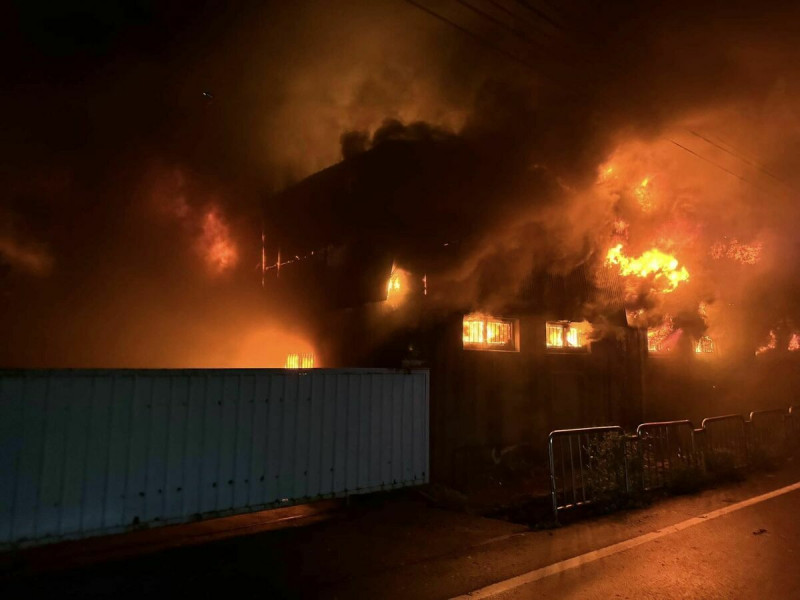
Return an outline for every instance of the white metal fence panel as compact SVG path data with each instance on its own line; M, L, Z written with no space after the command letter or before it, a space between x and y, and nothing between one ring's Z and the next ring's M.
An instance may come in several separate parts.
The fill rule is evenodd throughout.
M333 497L421 484L428 481L429 422L428 371L251 369L245 370L102 370L0 371L0 547L21 543L37 543L124 531L139 526L182 522Z

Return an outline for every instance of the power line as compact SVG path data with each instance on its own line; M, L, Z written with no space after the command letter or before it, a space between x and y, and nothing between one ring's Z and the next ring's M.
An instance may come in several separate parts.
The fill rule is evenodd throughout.
M537 26L526 19L522 19L522 17L495 0L485 0L497 9L515 19L519 19L520 20L527 25L534 28L536 32L541 34L548 38L553 39L551 34L537 27Z
M762 188L752 181L732 171L710 159L687 147L669 138L663 138L678 147L700 159L731 175L744 182L749 184L763 192L768 193L770 192Z
M485 46L528 68L538 72L535 66L516 55L500 47L493 44L481 36L464 27L442 15L413 0L404 0L408 3L420 10L456 29Z
M458 30L493 50L498 52L532 70L538 75L543 76L537 67L514 54L490 42L481 36L440 14L413 0L405 0L405 1L426 13ZM679 148L727 173L765 193L770 193L754 182L734 172L691 149L669 138L664 138ZM457 0L457 2L471 9L478 14L483 16L495 24L500 24L498 20L462 0ZM575 92L576 90L551 77L544 75L548 79L560 87ZM527 8L533 10L529 3L517 0ZM514 29L504 24L499 25L516 33ZM581 91L577 94L588 97L587 92Z
M543 20L547 22L554 27L558 29L564 30L564 27L560 25L550 18L551 17L537 7L526 0L517 0L517 3L521 5L525 8L532 12Z
M709 144L733 156L748 165L760 171L792 190L795 191L793 187L790 184L768 170L759 163L757 162L753 162L738 152L735 152L726 148L701 134L691 129L687 129L691 134L703 140Z
M533 40L523 32L515 28L510 26L479 8L472 5L464 0L456 0L457 3L476 13L480 16L488 20L492 23L511 33L522 40L532 44L538 43L534 40Z

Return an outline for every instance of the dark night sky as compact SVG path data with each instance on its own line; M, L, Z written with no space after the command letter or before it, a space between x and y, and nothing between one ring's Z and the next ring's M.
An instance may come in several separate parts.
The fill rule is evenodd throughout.
M626 197L583 194L604 161L620 151L629 165L673 174L688 157L665 159L653 146L662 137L697 126L743 145L780 183L738 161L724 165L758 184L748 187L700 160L665 190L672 200L660 221L675 222L690 212L698 218L697 234L707 246L726 227L744 239L762 239L774 250L761 272L734 273L745 284L728 294L747 299L755 285L779 289L765 311L789 319L796 310L794 248L798 130L798 8L788 3L620 3L601 9L575 0L558 5L549 23L512 1L501 2L516 14L510 33L457 3L440 0L424 4L489 40L480 44L404 1L340 2L11 2L3 10L0 175L4 191L0 213L0 322L6 342L0 353L0 366L273 366L304 331L299 326L285 327L287 308L275 305L259 286L261 200L283 187L339 160L341 134L360 130L368 140L386 119L424 123L461 139L482 161L483 180L505 182L466 194L441 195L440 201L476 214L500 210L518 213L522 224L543 219L552 229L540 247L527 245L524 226L504 233L504 243L480 246L470 265L477 270L499 258L512 274L529 268L537 254L555 262L578 262L599 226L623 212ZM657 237L653 218L626 214L633 227ZM733 159L706 145L702 152L719 162ZM524 58L520 65L487 44ZM470 3L488 11L491 4L474 0Z

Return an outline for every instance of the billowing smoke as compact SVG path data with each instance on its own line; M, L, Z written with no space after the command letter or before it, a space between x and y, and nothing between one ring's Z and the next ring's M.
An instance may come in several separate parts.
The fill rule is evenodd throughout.
M260 285L262 198L344 157L351 159L399 139L428 141L435 149L416 161L418 180L407 188L428 193L415 209L443 216L440 233L427 226L423 233L433 246L457 241L466 251L458 267L442 269L429 289L489 308L515 292L525 275L538 268L563 274L583 264L600 271L608 248L619 242L631 257L654 247L675 256L691 277L667 295L640 286L632 304L654 322L668 313L689 328L727 336L748 349L775 329L787 338L799 326L795 232L800 224L796 208L798 128L798 8L740 2L596 5L576 1L532 10L525 3L433 0L419 3L475 35L480 41L405 1L336 2L206 4L189 14L181 3L118 6L104 3L83 10L18 3L3 17L19 27L2 41L9 93L2 97L4 214L12 225L0 228L3 325L7 339L0 363L11 366L279 366L286 351L308 351L309 341L294 316L303 298L289 302ZM266 230L287 207L268 203L263 215Z

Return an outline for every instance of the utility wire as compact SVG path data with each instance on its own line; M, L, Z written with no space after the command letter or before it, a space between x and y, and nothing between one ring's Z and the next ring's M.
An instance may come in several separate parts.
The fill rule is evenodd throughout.
M760 171L791 190L796 191L792 185L768 170L761 163L751 161L740 152L734 151L721 145L692 129L683 128L689 133L699 138L709 144L733 156L748 165ZM749 184L753 185L759 189L763 189L750 180L731 171L694 151L689 149L673 140L667 140L684 150ZM480 16L484 16L492 22L510 31L525 41L530 41L527 35L520 35L519 31L502 23L476 8L469 5L463 0L456 0L461 4L470 8ZM485 0L515 18L520 18L506 9L493 0ZM588 65L596 64L587 59L581 59ZM528 2L520 1L526 7L531 8ZM723 142L732 148L729 143Z
M409 4L465 34L482 45L487 47L494 51L499 53L529 69L538 75L550 81L556 85L577 95L585 97L590 96L585 92L556 79L552 76L542 72L540 67L509 51L493 43L482 36L414 0L404 0Z
M490 4L500 11L515 19L518 19L530 27L534 28L536 32L543 35L548 38L553 39L552 34L538 27L526 19L524 19L519 15L495 0L485 0Z
M457 3L465 7L499 27L507 31L526 42L533 44L539 45L539 43L531 38L524 32L517 29L496 18L479 8L463 0L456 0Z
M442 15L413 0L404 0L408 3L420 10L456 29L483 45L526 67L538 72L536 67L522 58L492 43L483 37L464 27Z
M426 13L456 29L494 50L532 70L540 76L544 75L534 65L514 54L492 43L481 36L414 0L405 0L405 1ZM765 193L769 192L749 179L727 168L691 149L669 138L663 138L667 141L686 152L710 164L743 182L748 184ZM547 76L550 81L563 88L575 92L576 90L567 86L562 82ZM468 7L480 15L483 11L469 5L463 0L457 0L458 3ZM497 24L496 18L488 17L491 22ZM517 0L530 9L529 3ZM577 92L587 98L586 92ZM505 29L514 29L509 27L504 25Z
M709 144L733 156L748 165L760 171L793 191L797 191L790 184L778 176L772 173L764 167L759 162L754 162L745 157L742 153L733 151L717 143L705 136L691 129L687 129L691 134L703 140ZM728 144L731 148L734 148Z
M739 179L768 194L768 190L763 189L754 182L732 171L710 159L687 147L669 138L664 138L668 141L687 152L711 164L717 168Z
M537 7L526 0L517 0L517 3L521 5L525 8L532 12L540 18L548 23L554 27L563 31L564 27L555 22L551 17Z

